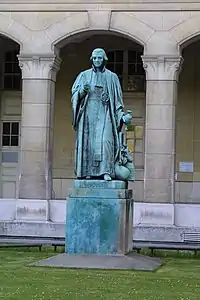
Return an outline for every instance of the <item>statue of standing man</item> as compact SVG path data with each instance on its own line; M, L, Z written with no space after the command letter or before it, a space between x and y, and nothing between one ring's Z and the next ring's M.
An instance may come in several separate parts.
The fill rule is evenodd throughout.
M106 63L108 59L104 50L100 48L94 49L90 59L92 63L92 68L81 72L76 79L72 87L72 99L73 121L73 126L76 133L75 162L75 174L78 179L92 178L93 179L102 179L109 181L113 179L127 180L132 180L134 174L130 174L134 168L129 166L133 165L128 149L124 143L123 139L122 128L123 124L130 124L132 117L130 113L125 114L122 96L122 92L119 80L116 74L105 68Z

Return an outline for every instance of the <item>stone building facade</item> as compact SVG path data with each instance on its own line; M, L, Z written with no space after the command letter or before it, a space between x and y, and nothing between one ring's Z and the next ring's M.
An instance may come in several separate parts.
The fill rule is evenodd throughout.
M104 47L109 57L108 68L115 71L118 75L122 85L125 107L133 110L133 123L127 132L127 142L133 154L136 168L136 180L132 187L134 191L134 239L163 240L174 240L181 241L183 232L197 231L200 226L200 49L200 3L189 1L144 1L136 0L132 2L107 0L68 1L38 0L4 0L0 5L0 131L1 135L0 154L0 234L19 235L64 236L65 208L68 191L73 182L74 148L74 134L71 124L71 112L70 91L72 83L79 72L89 66L89 57L94 47Z

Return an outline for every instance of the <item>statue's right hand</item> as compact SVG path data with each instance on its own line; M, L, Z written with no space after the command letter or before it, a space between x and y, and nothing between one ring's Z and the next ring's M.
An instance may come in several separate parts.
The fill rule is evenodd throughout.
M90 86L88 83L86 83L83 88L84 92L87 93L89 92Z
M81 99L85 97L88 93L90 88L89 84L85 84L82 88L79 93Z

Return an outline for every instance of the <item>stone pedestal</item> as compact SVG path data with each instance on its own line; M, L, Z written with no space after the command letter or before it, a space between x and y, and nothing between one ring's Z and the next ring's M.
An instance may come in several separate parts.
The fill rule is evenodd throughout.
M111 181L109 182L101 180L75 180L74 187L71 191L67 203L66 226L66 243L65 252L68 254L100 254L104 255L113 254L126 254L132 250L132 234L133 212L133 207L132 190L128 190L125 182L119 181Z

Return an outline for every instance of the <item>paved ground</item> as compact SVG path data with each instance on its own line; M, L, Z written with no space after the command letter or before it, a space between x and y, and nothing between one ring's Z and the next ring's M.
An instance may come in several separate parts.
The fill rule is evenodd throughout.
M58 267L69 268L88 269L124 269L143 270L152 271L159 267L162 263L162 260L158 258L154 258L145 256L133 252L127 255L78 255L60 254L31 264L31 266L35 266Z

